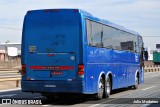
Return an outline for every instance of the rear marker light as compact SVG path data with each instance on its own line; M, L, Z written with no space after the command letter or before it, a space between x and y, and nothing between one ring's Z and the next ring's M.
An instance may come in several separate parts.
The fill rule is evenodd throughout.
M79 71L78 70L78 75L83 75L84 73L85 72Z
M58 8L57 10L56 8L56 12L59 12Z
M70 52L70 54L74 54L74 52Z
M84 67L84 65L78 65L79 70L80 69L83 69Z
M26 73L26 65L24 64L23 63L22 68L21 74L23 77Z
M78 12L78 10L74 10L74 12Z
M84 74L84 65L78 65L78 74L79 76L83 76Z
M48 10L45 10L45 12L48 12Z
M28 77L27 80L31 80L32 79Z
M32 78L28 77L27 80L34 80L34 78Z

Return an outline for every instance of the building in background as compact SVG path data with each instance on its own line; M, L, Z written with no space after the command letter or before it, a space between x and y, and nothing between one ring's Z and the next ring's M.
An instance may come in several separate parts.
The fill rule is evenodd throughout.
M21 43L0 43L0 61L16 60L20 60L21 56Z
M145 49L145 53L146 51L148 55L148 60L151 61L153 60L153 50L150 49L150 47L146 47Z

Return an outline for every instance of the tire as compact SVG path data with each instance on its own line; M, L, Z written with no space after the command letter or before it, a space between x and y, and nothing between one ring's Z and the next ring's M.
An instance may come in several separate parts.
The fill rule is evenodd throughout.
M53 95L45 94L43 94L41 95L45 97L49 100L53 100L59 98L57 96Z
M101 77L98 84L98 92L95 96L95 99L98 100L102 99L104 94L104 81L102 77Z
M112 87L110 78L108 76L105 82L105 88L104 93L104 97L107 98L110 96L111 92L111 87Z
M138 74L135 79L135 85L132 87L135 89L137 89L139 84L139 79Z

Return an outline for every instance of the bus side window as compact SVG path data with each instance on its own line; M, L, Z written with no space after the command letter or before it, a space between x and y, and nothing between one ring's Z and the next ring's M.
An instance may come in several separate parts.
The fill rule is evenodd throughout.
M102 41L103 47L112 49L113 47L112 41L111 28L105 25L103 25L103 36Z
M102 33L103 35L102 28L102 24L92 21L91 24L92 27L91 30L92 28L91 32L92 30L91 34L92 32L93 44L91 45L98 47L102 47L102 42L101 44L102 40Z
M92 46L93 42L93 39L91 33L92 35L91 30L91 21L86 19L86 27L87 37L87 41L89 46Z

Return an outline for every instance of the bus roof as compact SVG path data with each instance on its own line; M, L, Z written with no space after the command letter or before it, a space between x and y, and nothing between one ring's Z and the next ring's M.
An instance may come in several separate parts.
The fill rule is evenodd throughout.
M109 26L117 29L122 30L129 33L140 36L139 33L136 32L132 30L130 30L124 27L117 24L111 22L107 20L98 18L87 12L83 10L79 10L81 14L82 13L83 14L88 18L92 20L94 20L101 23Z
M97 21L98 22L109 26L117 29L122 30L129 33L139 36L140 36L138 33L132 30L130 30L124 27L117 24L111 22L107 20L101 19L94 16L88 12L85 11L80 9L43 9L39 10L31 10L26 13L34 12L32 11L37 12L42 12L43 11L48 12L52 12L57 11L55 12L64 11L73 11L71 12L75 11L73 12L78 12L87 18L91 20Z

